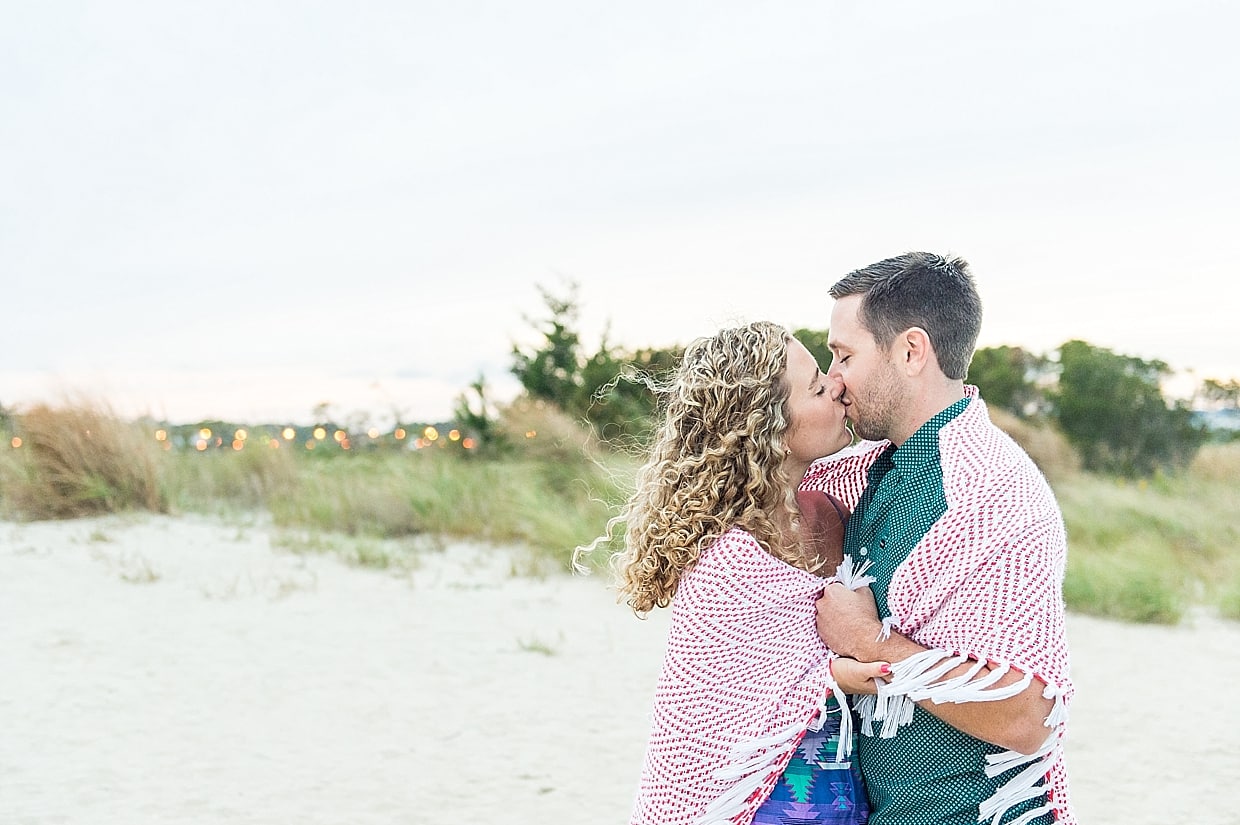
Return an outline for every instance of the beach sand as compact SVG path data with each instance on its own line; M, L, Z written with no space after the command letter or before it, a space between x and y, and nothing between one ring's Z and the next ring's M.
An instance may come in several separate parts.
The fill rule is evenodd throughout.
M626 821L643 751L649 706L666 632L666 610L640 621L615 601L601 578L516 576L517 550L461 544L423 553L413 569L377 570L346 565L332 554L298 554L272 547L269 525L201 517L136 516L25 524L0 523L0 824L58 823L617 823ZM1240 824L1240 625L1201 615L1176 628L1134 626L1072 615L1068 626L1077 688L1067 746L1075 807L1082 824L1107 825L1184 822L1206 825Z

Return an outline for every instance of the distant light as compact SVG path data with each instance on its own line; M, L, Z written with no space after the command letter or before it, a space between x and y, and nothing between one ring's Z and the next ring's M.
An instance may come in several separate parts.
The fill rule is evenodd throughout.
M247 439L248 435L247 431L244 429L237 429L234 435L235 440L244 441Z
M340 441L340 445L343 450L348 450L351 448L351 444L348 438L344 438L344 439Z
M528 439L534 439L537 435L536 430L530 430L525 433L525 437Z
M323 440L326 436L326 432L325 428L321 427L316 427L313 432L314 439L319 440Z
M277 449L280 447L280 443L278 439L273 437L269 440L268 444L271 449Z
M398 440L403 440L407 434L405 428L397 428L394 432L394 437Z
M167 434L166 430L162 429L158 429L155 433L155 437L157 441L163 442L167 440Z
M20 437L15 436L11 438L11 447L15 449L22 447L23 442Z
M200 429L199 434L200 439L208 439L212 436L212 431L208 428L205 427Z
M459 441L461 437L460 431L456 429L452 429L448 435L449 439L454 442Z
M307 450L312 450L316 447L316 443L313 439L305 441L305 446Z
M334 440L338 443L342 443L347 439L347 434L342 430L337 429L333 434Z
M172 448L172 443L169 441L164 441L162 444L162 449L169 452Z
M235 451L239 451L243 449L245 445L244 440L240 439L235 439L232 443L232 449Z
M379 436L379 431L373 427L368 430L367 434L369 438L373 439L377 439Z
M291 427L287 427L282 430L282 437L286 440L290 441L294 438L296 434L295 430Z
M470 437L466 437L461 442L463 447L468 450L473 448L477 445L474 439Z
M434 442L439 438L439 434L436 428L432 426L427 426L423 432L423 436L427 441Z
M206 451L208 444L206 440L200 437L196 443L196 448L199 452Z
M414 449L421 449L426 446L426 442L421 438L417 438L413 443Z

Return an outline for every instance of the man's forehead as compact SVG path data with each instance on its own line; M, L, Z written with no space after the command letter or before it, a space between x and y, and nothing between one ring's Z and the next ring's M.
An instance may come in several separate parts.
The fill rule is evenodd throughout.
M828 330L828 345L831 347L848 347L854 345L859 330L852 324L840 322L838 319L833 318L832 323Z
M828 346L852 347L857 344L860 335L863 331L858 318L859 302L850 302L847 297L837 300L832 309L828 334Z
M828 331L828 348L832 350L850 348L847 337L838 335L834 327Z

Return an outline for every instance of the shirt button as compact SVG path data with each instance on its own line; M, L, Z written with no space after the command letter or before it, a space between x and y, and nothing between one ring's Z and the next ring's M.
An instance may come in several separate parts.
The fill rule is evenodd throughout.
M862 556L866 556L868 554L868 550L865 546L860 548L860 553Z

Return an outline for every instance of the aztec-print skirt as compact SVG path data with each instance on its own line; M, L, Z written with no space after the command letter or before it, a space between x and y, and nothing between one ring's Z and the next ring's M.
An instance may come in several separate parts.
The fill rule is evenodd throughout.
M756 813L752 821L753 825L865 825L869 812L869 806L859 768L853 760L834 762L839 738L839 708L833 696L827 701L830 714L821 731L808 731L770 795Z

